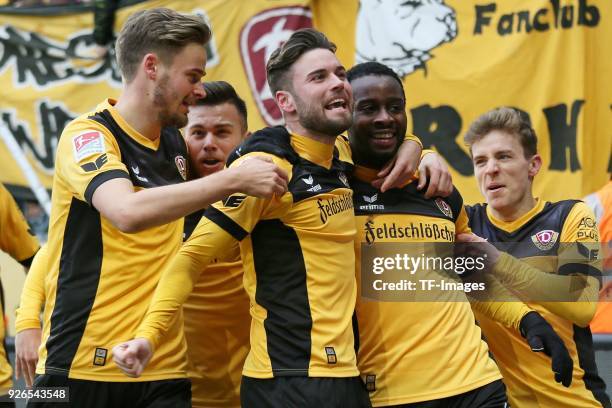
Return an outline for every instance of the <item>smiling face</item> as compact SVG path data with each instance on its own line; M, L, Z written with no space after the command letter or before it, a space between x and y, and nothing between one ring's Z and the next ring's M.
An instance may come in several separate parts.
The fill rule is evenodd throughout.
M201 78L205 75L206 51L202 45L193 43L186 46L172 58L171 63L166 65L160 58L158 66L159 72L153 92L153 101L158 111L158 119L162 126L171 126L182 127L187 124L187 114L190 106L195 105L196 100L205 96Z
M373 168L380 168L395 155L403 140L407 129L407 118L405 110L405 98L400 85L395 79L388 76L376 75L366 75L353 80L351 84L353 88L354 98L353 124L349 130L349 139L355 162Z
M326 49L318 48L305 53L291 66L291 89L286 91L279 91L283 100L279 105L290 115L297 115L297 120L301 126L307 130L320 135L331 137L335 137L350 127L352 119L352 91L346 77L346 70L340 63L334 53Z
M223 169L228 155L240 144L247 133L245 121L234 105L228 102L215 105L197 105L190 108L188 116L189 120L185 132L189 153L191 167L198 177L203 177L214 173Z
M533 177L537 174L541 166L541 159L539 155L526 158L518 137L501 130L492 130L471 145L475 175L481 192L496 217L505 221L512 221L528 211L536 204L532 194Z

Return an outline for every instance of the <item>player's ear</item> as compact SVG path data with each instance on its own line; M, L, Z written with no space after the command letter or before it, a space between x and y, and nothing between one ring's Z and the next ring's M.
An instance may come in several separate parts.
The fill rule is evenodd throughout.
M290 92L284 91L277 91L275 94L275 99L279 107L283 112L290 113L297 111L296 110L295 102L293 97Z
M152 53L148 53L143 57L142 64L144 70L148 79L154 80L157 78L157 74L159 63L159 59L156 54Z
M528 170L529 177L531 178L535 177L541 168L542 164L542 160L540 154L536 154L529 159Z

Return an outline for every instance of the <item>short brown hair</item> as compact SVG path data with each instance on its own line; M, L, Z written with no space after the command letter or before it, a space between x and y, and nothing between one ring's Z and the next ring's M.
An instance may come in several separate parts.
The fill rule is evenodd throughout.
M273 95L279 90L285 90L290 89L290 83L287 79L287 74L292 65L304 54L308 51L320 48L329 50L335 54L336 49L336 45L327 38L323 33L311 28L296 30L282 46L278 48L271 54L266 67L268 83Z
M128 84L135 77L138 66L145 55L150 52L156 53L164 63L171 63L174 56L186 46L192 43L206 45L211 38L211 30L204 20L200 16L184 14L165 8L155 8L134 13L128 18L117 39L116 46L117 62L125 80Z
M206 96L196 101L196 106L213 106L220 105L224 103L228 103L234 106L241 117L243 121L242 126L245 132L247 129L247 109L245 101L238 95L234 87L226 81L210 81L203 84Z
M480 140L490 132L494 130L498 130L506 132L517 137L523 148L525 157L529 158L537 154L537 137L526 115L513 108L505 107L500 107L487 112L478 117L471 125L463 140L470 149L470 154L472 145Z

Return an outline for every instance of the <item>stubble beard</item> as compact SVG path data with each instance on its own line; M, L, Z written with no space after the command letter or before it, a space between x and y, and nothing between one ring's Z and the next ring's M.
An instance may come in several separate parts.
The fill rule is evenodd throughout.
M310 106L298 97L294 95L298 116L298 121L302 127L314 132L332 137L336 137L348 129L349 129L352 124L352 115L348 114L345 118L340 118L336 120L332 120L327 118L324 111L318 111L315 106Z
M166 127L171 126L181 128L187 125L188 120L187 115L183 115L178 112L171 112L170 107L171 101L178 99L177 95L168 89L169 77L166 75L161 78L159 84L154 88L153 102L155 107L159 108L157 118L162 127Z

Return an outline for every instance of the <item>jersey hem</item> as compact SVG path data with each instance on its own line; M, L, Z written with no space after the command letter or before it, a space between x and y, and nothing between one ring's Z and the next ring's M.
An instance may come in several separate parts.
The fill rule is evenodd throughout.
M476 382L449 390L430 394L422 394L418 396L405 396L390 398L376 398L370 395L371 402L373 406L380 404L395 405L431 401L456 396L476 389L502 379L501 374L496 374Z
M325 378L327 377L334 378L355 377L359 376L359 370L350 368L352 369L330 370L310 370L305 374L285 374L281 377L321 377ZM242 376L261 379L279 378L282 376L276 376L270 371L265 371L243 370Z
M185 372L170 371L168 372L157 372L153 374L143 375L137 378L128 377L124 374L90 373L79 371L70 370L67 377L73 379L101 382L142 382L179 379L188 378ZM36 374L57 375L66 376L65 370L59 369L55 369L47 367L45 372L36 371ZM59 372L64 372L63 374Z

